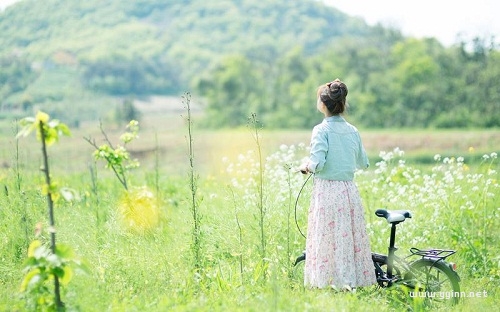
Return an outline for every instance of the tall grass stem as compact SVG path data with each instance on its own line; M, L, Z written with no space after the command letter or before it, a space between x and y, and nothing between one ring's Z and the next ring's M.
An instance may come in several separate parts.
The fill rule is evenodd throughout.
M264 167L262 155L262 149L259 130L260 130L259 123L256 113L252 113L250 119L250 125L252 128L252 134L257 148L258 158L258 169L257 192L257 206L259 214L260 243L260 248L261 258L264 262L267 256L266 250L267 248L265 225L266 210L264 204ZM265 277L267 272L264 272Z
M183 101L187 112L187 124L188 136L187 138L188 142L189 164L189 178L191 209L193 220L193 230L192 235L193 239L192 246L192 250L194 254L194 262L195 270L198 271L202 268L201 261L201 217L199 213L197 195L198 178L195 169L195 164L194 159L195 159L192 127L191 102L191 96L189 92L186 92L183 97Z

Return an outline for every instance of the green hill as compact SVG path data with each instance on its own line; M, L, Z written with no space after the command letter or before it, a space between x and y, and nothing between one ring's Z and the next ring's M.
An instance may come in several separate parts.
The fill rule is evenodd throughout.
M357 115L366 126L405 126L456 125L456 121L473 126L499 126L499 120L471 120L461 112L451 119L443 114L463 96L459 91L468 81L450 81L429 92L431 84L465 74L474 75L494 61L489 51L478 52L487 58L487 64L477 64L478 48L471 53L458 47L447 51L435 40L411 42L397 30L369 26L361 19L350 17L319 1L251 0L140 0L130 1L22 0L0 13L0 116L6 118L40 107L56 116L75 123L109 114L126 98L147 97L151 95L179 95L185 91L191 91L204 102L211 126L242 124L250 111L262 114L266 123L281 127L307 127L317 118L307 104L317 84L342 76L356 92L352 92L351 102ZM481 107L498 107L498 99L480 99ZM380 117L389 114L402 115L396 121L388 123ZM292 113L306 116L289 118L285 105L296 108ZM375 115L371 110L373 104L383 102L384 106ZM483 78L484 82L499 72L496 66ZM472 62L470 66L457 69L455 62ZM414 111L422 108L422 103L433 117ZM450 93L456 97L443 99L441 95ZM391 93L379 92L382 86Z
M316 1L204 1L200 0L184 1L145 0L129 1L23 0L0 13L0 56L2 63L0 98L5 111L12 107L42 105L59 115L62 111L60 101L79 101L83 94L89 100L79 105L84 107L93 106L91 102L102 102L103 96L95 98L95 92L112 96L142 96L152 94L176 94L191 89L192 81L215 66L224 55L241 53L250 58L265 60L272 64L280 55L299 45L311 55L343 35L367 36L371 30L363 21L349 17ZM100 107L110 107L112 102L94 104L93 111ZM79 118L96 118L90 114L79 112ZM12 69L12 63L20 65Z
M2 58L20 53L25 60L41 62L46 66L80 64L82 68L82 77L87 86L118 94L130 93L171 92L186 89L193 76L210 67L226 54L242 53L250 57L271 60L297 46L303 47L309 54L313 54L345 34L362 37L369 35L370 29L360 20L349 17L316 1L223 1L178 1L151 0L133 1L97 1L54 0L42 1L24 0L5 10L0 21L0 40ZM161 81L144 77L134 85L124 77L123 81L111 82L106 80L111 78L120 79L117 73L134 75L134 71L145 76L162 77Z

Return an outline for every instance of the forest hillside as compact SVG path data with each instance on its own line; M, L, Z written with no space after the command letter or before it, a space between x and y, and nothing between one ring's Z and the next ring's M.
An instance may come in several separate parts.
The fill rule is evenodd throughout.
M477 38L472 42L460 42L446 49L435 38L419 39L403 37L399 30L367 25L363 20L349 16L319 1L251 0L139 0L129 1L23 0L0 12L0 117L6 120L40 108L72 125L110 115L125 119L134 115L134 105L139 100L147 102L151 96L179 96L189 91L202 106L205 113L204 125L210 127L233 127L243 125L250 114L256 113L267 127L304 128L318 121L313 107L317 85L339 77L349 85L350 116L360 125L366 127L500 127L499 107L500 97L497 87L500 77L499 51L489 38Z

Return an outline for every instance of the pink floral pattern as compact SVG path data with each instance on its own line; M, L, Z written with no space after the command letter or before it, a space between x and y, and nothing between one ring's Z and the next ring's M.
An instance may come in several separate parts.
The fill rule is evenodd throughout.
M364 217L364 211L358 189L353 181L334 181L315 178L308 216L308 224L306 244L306 257L304 277L304 286L321 288L332 286L340 289L346 286L353 287L369 286L376 282L373 263L371 259L371 252L369 238L366 231L366 225Z

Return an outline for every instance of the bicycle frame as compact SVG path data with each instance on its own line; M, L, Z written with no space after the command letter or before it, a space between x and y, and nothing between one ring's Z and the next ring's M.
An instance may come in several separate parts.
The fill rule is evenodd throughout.
M393 273L392 275L394 261L395 253L397 250L396 246L395 248L395 243L396 225L397 223L392 223L391 230L390 238L390 242L388 250L388 255L387 274L389 279L392 279L393 275Z
M392 223L391 227L389 247L388 248L388 254L386 255L381 254L372 252L372 258L375 268L377 281L380 286L388 287L398 280L399 275L395 276L393 273L395 267L393 263L398 262L398 267L405 271L409 271L409 266L404 260L400 258L395 254L398 249L395 245L396 229L396 225L401 222ZM387 268L385 272L379 264L387 264ZM400 274L403 272L397 272Z
M393 277L394 261L396 258L395 252L397 251L397 247L395 247L396 229L397 224L401 223L407 218L411 218L411 213L407 211L397 211L393 213L389 211L382 209L378 209L375 213L378 217L382 217L386 219L391 225L390 239L389 244L388 251L388 255L386 256L380 254L372 253L372 259L376 268L377 280L380 284L387 283L387 286L390 286L393 282ZM387 263L387 270L384 275L384 272L378 263ZM399 262L404 263L403 260Z
M416 264L419 260L424 260L431 263L431 268L438 265L438 263L443 263L453 271L457 280L461 280L455 270L455 265L452 263L449 264L444 260L456 252L453 250L433 249L423 250L413 247L410 250L411 254L403 259L397 257L395 253L399 249L395 247L396 231L396 226L407 218L412 218L410 211L395 211L393 212L382 209L378 209L375 214L380 217L384 217L391 225L390 239L387 256L382 254L372 253L372 258L375 267L377 282L381 287L388 287L400 280L408 282L407 274L414 275L412 271L412 265ZM421 258L409 263L406 259L414 256L420 256ZM398 274L394 276L395 262L397 262ZM380 265L386 264L387 268L385 272ZM405 272L405 276L401 275Z

